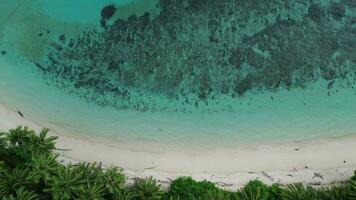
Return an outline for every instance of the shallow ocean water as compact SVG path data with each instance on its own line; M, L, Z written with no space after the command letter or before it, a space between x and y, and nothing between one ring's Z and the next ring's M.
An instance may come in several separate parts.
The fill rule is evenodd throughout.
M100 136L108 139L195 145L214 144L224 145L251 142L289 141L342 136L356 133L356 94L355 83L356 61L356 4L351 1L312 1L283 3L275 0L267 4L258 1L253 4L240 2L239 6L231 5L232 0L224 0L216 5L211 1L185 1L177 2L168 0L106 1L62 1L56 0L16 1L4 0L0 6L0 51L6 51L0 58L0 102L16 110L20 110L29 118L53 128L59 127L72 133L87 136ZM102 8L113 3L117 8L115 15L104 24L100 24ZM238 14L239 9L249 10Z

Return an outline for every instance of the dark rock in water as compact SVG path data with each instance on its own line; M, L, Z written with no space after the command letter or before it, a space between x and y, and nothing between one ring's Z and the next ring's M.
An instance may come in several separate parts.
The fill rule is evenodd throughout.
M60 44L54 43L50 43L50 45L54 48L59 51L62 51L63 49L64 48L59 45Z
M233 50L231 53L231 55L229 59L228 58L229 63L233 65L238 69L240 68L244 60L244 56L242 51L241 50L237 48L238 49Z
M65 34L61 34L58 39L59 39L59 41L65 42L66 39L64 35Z
M136 22L138 18L137 19L137 15L133 14L134 15L129 16L127 20L129 22Z
M147 26L150 22L150 14L149 12L145 12L144 15L140 16L139 18L140 24L141 22L141 27L143 27Z
M106 20L111 18L114 14L116 10L116 9L114 5L109 5L105 7L101 10L101 15L103 19L107 19Z
M46 32L48 34L50 34L50 30L47 29Z
M106 28L107 26L107 20L108 20L115 14L116 10L116 9L114 5L109 5L105 7L101 10L101 17L102 17L100 21L100 23L101 27Z
M339 3L334 3L328 8L328 12L332 17L333 19L337 20L341 20L345 15L345 8L343 4Z
M7 52L3 50L2 52L1 50L1 55L5 55L6 53Z
M344 3L351 7L356 7L356 0L343 0Z
M323 19L325 14L321 6L316 4L313 4L309 7L308 12L308 17L310 17L313 21L318 22L319 22Z
M35 64L40 70L45 71L45 68L40 64L36 62L35 63Z
M327 86L328 90L332 89L332 87L335 82L335 80L333 80L327 84L329 85Z
M38 36L41 37L43 36L43 33L39 33Z
M100 23L101 27L106 28L106 20L102 18L100 21Z

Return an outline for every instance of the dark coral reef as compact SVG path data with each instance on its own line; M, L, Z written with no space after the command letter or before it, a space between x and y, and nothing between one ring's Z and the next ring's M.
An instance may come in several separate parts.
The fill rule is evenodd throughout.
M356 71L356 15L352 15L356 9L354 1L344 1L322 4L315 1L248 0L160 0L161 13L153 19L148 12L141 16L132 15L127 20L119 19L105 29L89 30L73 37L53 44L40 68L44 75L55 85L77 94L101 105L109 105L120 109L153 110L181 110L185 107L207 106L219 97L241 98L249 91L288 89L305 86L310 83L322 79L332 82L337 79L346 79L354 76Z

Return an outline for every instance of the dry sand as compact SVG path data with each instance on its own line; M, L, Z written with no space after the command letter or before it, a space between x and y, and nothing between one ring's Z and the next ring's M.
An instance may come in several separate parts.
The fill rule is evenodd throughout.
M300 181L312 185L326 185L345 180L352 176L356 165L356 137L352 136L319 140L280 144L260 145L249 145L232 148L217 147L211 148L195 147L180 147L166 146L157 144L154 149L151 145L140 144L139 148L133 144L121 144L98 138L84 138L67 132L63 129L55 128L50 134L60 136L56 147L69 150L60 152L62 162L95 161L102 162L105 166L116 165L123 168L131 181L135 178L152 176L159 180L163 186L168 186L169 182L179 176L191 176L198 180L209 180L226 189L234 190L244 185L250 180L258 179L268 184L275 183L285 184ZM5 131L19 125L28 126L38 131L45 126L32 121L26 117L22 118L17 112L0 104L0 130ZM147 147L147 151L141 151ZM323 176L314 175L316 173Z

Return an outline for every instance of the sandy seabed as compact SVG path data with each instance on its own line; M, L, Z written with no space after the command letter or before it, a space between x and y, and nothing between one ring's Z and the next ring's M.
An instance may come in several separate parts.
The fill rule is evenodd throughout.
M352 136L290 143L263 145L247 145L234 148L207 148L199 147L183 148L167 145L158 145L147 144L147 151L143 151L145 144L141 143L138 151L136 144L122 144L97 138L82 138L71 134L60 128L52 128L51 134L58 136L57 148L68 150L57 152L61 155L60 159L65 163L82 161L101 162L106 166L121 166L131 181L135 178L152 176L159 180L163 186L168 186L170 181L180 176L191 176L198 180L209 180L224 188L233 190L242 186L251 180L257 179L269 184L274 183L286 184L300 181L312 185L326 185L345 180L351 177L356 166L356 137ZM27 118L19 116L17 112L0 103L0 130L5 131L19 125L31 127L37 131L48 126L34 122Z

